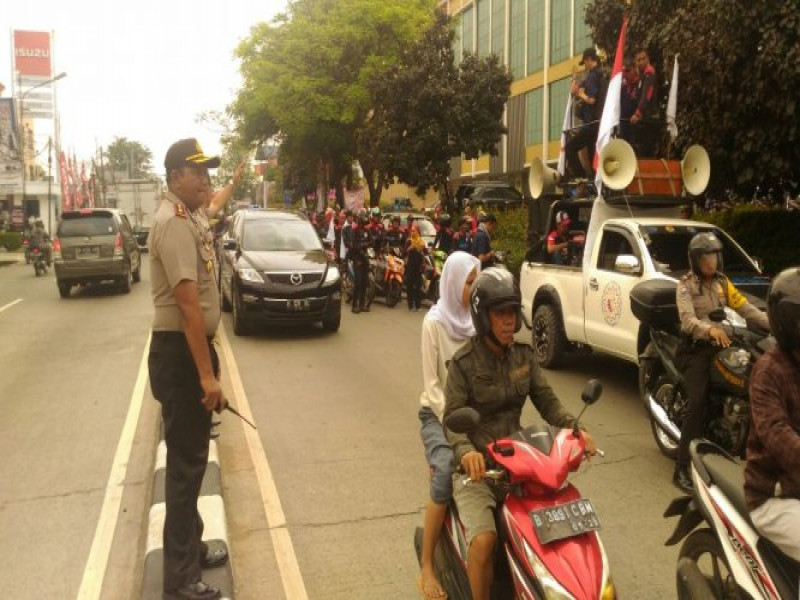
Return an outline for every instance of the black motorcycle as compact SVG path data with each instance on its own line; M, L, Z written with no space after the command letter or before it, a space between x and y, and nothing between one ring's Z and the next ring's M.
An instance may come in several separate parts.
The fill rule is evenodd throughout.
M48 269L48 263L46 254L44 250L38 246L33 246L31 250L30 249L31 259L35 272L36 277L46 274Z
M684 418L688 404L684 378L676 366L676 357L681 344L691 343L680 332L676 298L677 283L663 278L639 283L631 290L631 311L649 330L650 342L640 358L640 380L644 403L649 413L655 441L663 454L676 459ZM708 315L711 321L721 324L733 343L727 348L721 348L710 365L710 379L707 417L703 437L722 447L726 452L744 458L750 422L749 391L749 379L753 364L765 352L775 344L774 339L767 332L748 329L747 323L731 309L719 308Z

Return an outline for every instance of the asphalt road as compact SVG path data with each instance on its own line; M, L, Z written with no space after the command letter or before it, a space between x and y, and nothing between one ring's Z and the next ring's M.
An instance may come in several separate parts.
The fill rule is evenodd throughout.
M417 568L412 539L427 497L427 474L416 418L420 388L419 335L423 313L409 313L402 304L391 310L377 303L369 314L344 314L341 331L330 335L315 327L265 330L248 337L234 337L228 314L222 322L270 466L305 589L311 599L415 598ZM82 581L113 459L129 407L147 337L151 313L147 269L129 296L106 290L74 291L70 300L60 300L51 274L38 280L28 265L0 267L0 522L0 554L13 557L12 566L0 569L0 587L9 598L74 598ZM587 378L598 377L604 385L603 398L586 412L585 423L605 453L572 478L596 506L603 524L602 536L621 598L674 598L674 572L677 550L663 547L673 525L660 515L676 493L670 482L672 464L657 452L645 413L637 398L635 368L602 356L585 356L547 377L561 399L573 412L581 409L580 392ZM273 546L258 536L269 530L258 505L259 496L239 424L226 414L222 427L221 456L238 598L283 597ZM149 393L144 400L104 590L116 589L120 597L137 597L146 514L147 480L155 445L157 409ZM228 372L222 386L231 388ZM532 407L523 417L534 419Z

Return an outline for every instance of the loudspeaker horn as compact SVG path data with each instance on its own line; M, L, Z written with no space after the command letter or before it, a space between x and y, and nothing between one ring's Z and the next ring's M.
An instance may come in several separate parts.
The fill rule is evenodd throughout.
M528 178L529 189L532 197L537 199L546 191L552 191L555 186L559 181L561 176L559 172L546 166L540 158L536 157L532 162L529 171L529 180Z
M612 139L601 151L598 168L604 185L614 190L622 190L628 187L633 180L637 170L637 161L634 150L628 143L621 139Z
M711 168L710 159L706 150L701 145L692 145L685 154L681 164L681 171L685 189L689 194L697 196L704 192L709 182Z

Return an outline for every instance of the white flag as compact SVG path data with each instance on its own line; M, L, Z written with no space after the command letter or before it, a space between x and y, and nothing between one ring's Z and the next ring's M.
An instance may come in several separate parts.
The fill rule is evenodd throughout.
M678 59L678 55L676 55L674 61L673 75L670 87L667 109L667 128L669 132L671 140L674 141L678 135L678 130L676 121L677 107L678 83L679 72Z
M594 161L594 167L596 174L595 184L599 195L602 190L602 180L598 166L601 151L611 139L614 128L619 126L621 109L622 76L627 24L627 17L623 17L623 21L617 47L614 64L598 131Z
M568 95L568 99L566 105L566 109L562 127L562 130L559 155L557 169L562 177L565 175L566 163L566 158L565 151L567 140L567 132L573 128L572 107L573 98L571 92Z

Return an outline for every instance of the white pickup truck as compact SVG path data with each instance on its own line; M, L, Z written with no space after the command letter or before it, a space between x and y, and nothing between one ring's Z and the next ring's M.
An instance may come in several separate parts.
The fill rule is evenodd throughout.
M558 200L551 205L545 227L531 227L539 230L527 261L521 266L520 279L523 312L532 325L532 343L538 362L544 367L557 367L569 350L590 348L637 364L649 341L649 332L631 312L629 293L637 283L654 278L678 279L688 271L688 244L693 235L701 231L714 231L722 241L724 270L738 288L758 303L766 296L769 280L762 275L758 260L752 258L728 235L710 224L679 219L679 205L609 205L602 201L584 200ZM585 239L586 248L580 243L570 244L570 266L552 265L546 250L546 234L555 228L555 213L566 210L571 220L570 238Z

